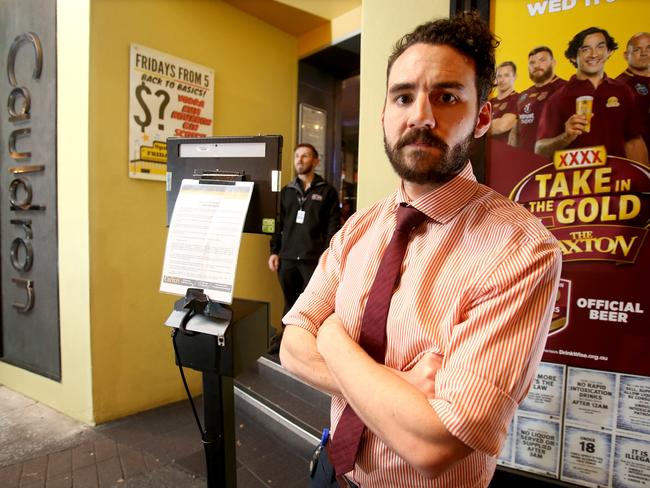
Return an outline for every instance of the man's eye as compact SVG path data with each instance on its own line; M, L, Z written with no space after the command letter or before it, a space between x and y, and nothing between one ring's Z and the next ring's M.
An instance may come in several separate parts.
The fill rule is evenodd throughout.
M444 93L440 95L440 101L445 104L452 104L457 102L458 98L454 95L450 93Z
M401 94L403 95L399 95L395 98L395 102L399 105L405 105L411 102L412 100L410 96L405 94Z

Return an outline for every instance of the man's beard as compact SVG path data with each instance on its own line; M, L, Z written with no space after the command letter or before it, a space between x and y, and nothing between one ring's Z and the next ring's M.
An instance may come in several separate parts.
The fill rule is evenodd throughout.
M541 74L537 75L533 73L529 73L529 75L534 84L540 84L545 82L549 80L553 77L553 68L551 65L548 69L544 70Z
M384 144L386 153L395 171L399 177L406 181L417 184L438 183L444 183L460 172L469 158L474 137L472 132L465 137L462 141L450 148L442 139L432 133L430 129L421 128L411 130L405 134L391 147L387 140L384 131ZM415 142L427 144L440 151L440 155L431 154L428 150L411 150L408 156L403 153L402 148ZM411 159L411 164L407 163L406 158Z
M313 167L313 165L312 165L306 164L308 165L305 165L300 168L297 167L295 168L296 172L297 175L301 175L310 173Z

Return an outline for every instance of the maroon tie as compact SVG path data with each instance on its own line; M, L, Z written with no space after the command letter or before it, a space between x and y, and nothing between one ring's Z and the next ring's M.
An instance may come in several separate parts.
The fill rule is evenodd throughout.
M400 270L412 230L425 220L427 216L415 208L402 203L398 208L396 229L383 256L369 294L363 314L359 344L376 362L384 364L386 346L386 323L392 294L399 280ZM344 410L335 432L330 451L331 461L336 473L339 477L353 469L362 434L365 426L349 404Z

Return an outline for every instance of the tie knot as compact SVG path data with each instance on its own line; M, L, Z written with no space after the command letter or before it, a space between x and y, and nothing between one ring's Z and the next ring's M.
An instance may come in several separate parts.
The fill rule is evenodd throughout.
M417 226L428 218L427 215L413 207L403 203L398 207L397 214L397 220L396 231L402 232L408 234Z

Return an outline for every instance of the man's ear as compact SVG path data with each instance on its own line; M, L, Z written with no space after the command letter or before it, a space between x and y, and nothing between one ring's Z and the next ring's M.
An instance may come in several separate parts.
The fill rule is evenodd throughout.
M492 107L491 102L487 101L481 105L479 109L476 124L474 131L474 137L479 138L483 136L487 131L489 129L492 118Z

